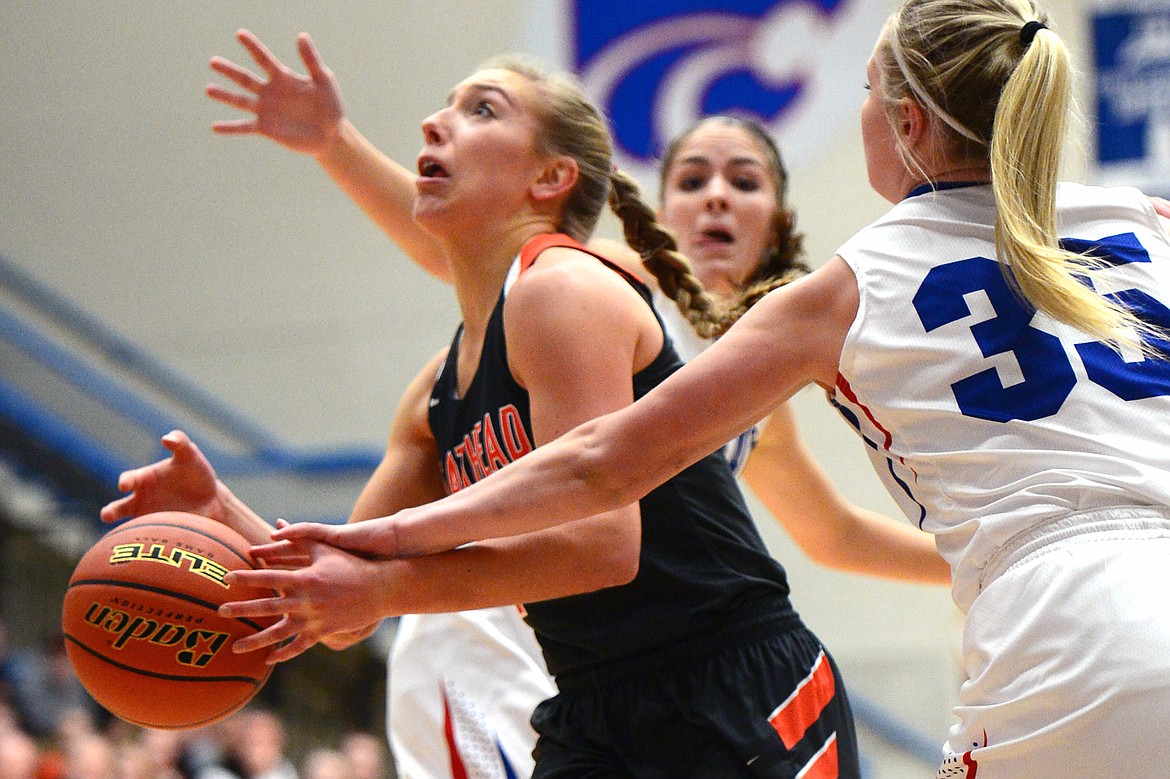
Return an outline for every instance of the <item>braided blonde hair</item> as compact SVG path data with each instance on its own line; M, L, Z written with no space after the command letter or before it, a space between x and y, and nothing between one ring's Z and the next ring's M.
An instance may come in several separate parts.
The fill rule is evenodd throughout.
M626 242L641 255L642 263L655 277L663 293L674 301L683 315L701 337L710 338L721 334L731 325L717 299L705 289L695 273L689 259L679 251L676 237L657 220L655 211L645 202L637 182L627 173L615 169L610 175L611 191L609 202L611 208L621 221Z

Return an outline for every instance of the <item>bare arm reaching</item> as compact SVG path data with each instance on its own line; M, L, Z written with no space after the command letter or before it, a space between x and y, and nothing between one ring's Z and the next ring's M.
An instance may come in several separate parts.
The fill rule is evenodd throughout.
M347 528L302 525L276 532L278 538L317 538L340 547L378 556L416 555L449 549L472 540L512 535L583 518L630 503L767 414L798 389L813 380L827 387L834 381L841 344L857 309L857 290L851 270L837 257L818 271L765 297L712 347L632 406L588 422L473 486L435 504Z
M210 67L242 89L236 92L211 83L206 93L215 100L254 115L251 119L214 122L213 131L225 135L255 134L266 137L291 150L313 156L332 179L402 250L426 271L447 281L451 275L445 254L432 236L421 229L412 219L415 173L387 157L368 141L345 117L340 92L334 74L326 67L307 32L297 36L297 48L308 73L307 77L288 68L254 34L242 29L236 35L268 80L220 56L210 59Z
M939 554L932 537L904 522L853 505L840 493L799 436L794 413L787 402L772 414L757 446L749 459L743 476L754 494L812 560L826 566L847 571L906 581L936 584L950 584L950 568Z
M310 540L268 545L267 549L287 555L289 545L301 551L309 565L301 570L242 571L238 581L277 582L282 597L227 605L223 612L236 616L288 614L280 624L236 644L236 651L250 651L297 636L293 642L274 651L273 662L293 657L324 636L361 629L373 616L453 611L551 599L623 584L633 579L638 569L641 527L638 503L632 500L579 522L461 546L451 551L399 560L373 560ZM625 281L593 259L573 250L550 249L541 257L541 264L524 275L510 292L504 315L509 347L508 360L516 379L528 390L536 449L583 421L633 402L631 375L649 363L661 348L662 336L652 312ZM332 528L336 532L358 532L379 520ZM269 557L263 547L255 551L263 558ZM369 509L386 507L372 502Z

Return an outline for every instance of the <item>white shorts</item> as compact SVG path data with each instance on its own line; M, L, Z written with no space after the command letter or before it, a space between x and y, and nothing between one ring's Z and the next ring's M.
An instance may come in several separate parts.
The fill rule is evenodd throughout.
M1020 535L989 565L983 588L968 612L963 641L964 683L939 778L1020 779L1040 777L1133 779L1170 776L1170 510L1126 508L1071 514Z
M401 617L389 663L388 730L398 775L404 779L438 779L459 774L452 764L462 766L462 775L474 778L530 777L534 766L532 751L537 736L528 721L537 704L557 693L534 636L514 606L448 614L408 615Z

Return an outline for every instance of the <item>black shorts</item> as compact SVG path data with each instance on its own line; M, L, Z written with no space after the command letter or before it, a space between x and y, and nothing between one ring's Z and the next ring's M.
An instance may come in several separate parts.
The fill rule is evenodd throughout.
M807 779L858 779L860 773L856 734L850 706L836 665L813 634L795 617L752 627L740 641L698 654L676 651L654 654L601 671L559 675L559 694L538 706L531 719L537 734L535 779L598 777L680 778L794 777L804 769Z

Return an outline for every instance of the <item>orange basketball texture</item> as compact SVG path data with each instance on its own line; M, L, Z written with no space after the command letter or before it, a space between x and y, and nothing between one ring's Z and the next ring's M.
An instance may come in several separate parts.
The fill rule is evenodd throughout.
M219 617L216 607L225 602L271 596L273 591L224 583L227 571L253 567L247 555L250 544L239 533L209 518L182 512L160 512L133 519L108 531L79 561L70 580L63 604L62 621L68 655L83 685L100 704L117 717L142 726L165 729L192 728L218 720L239 709L259 691L271 672L265 649L237 655L230 650L235 639L256 633L277 620Z

